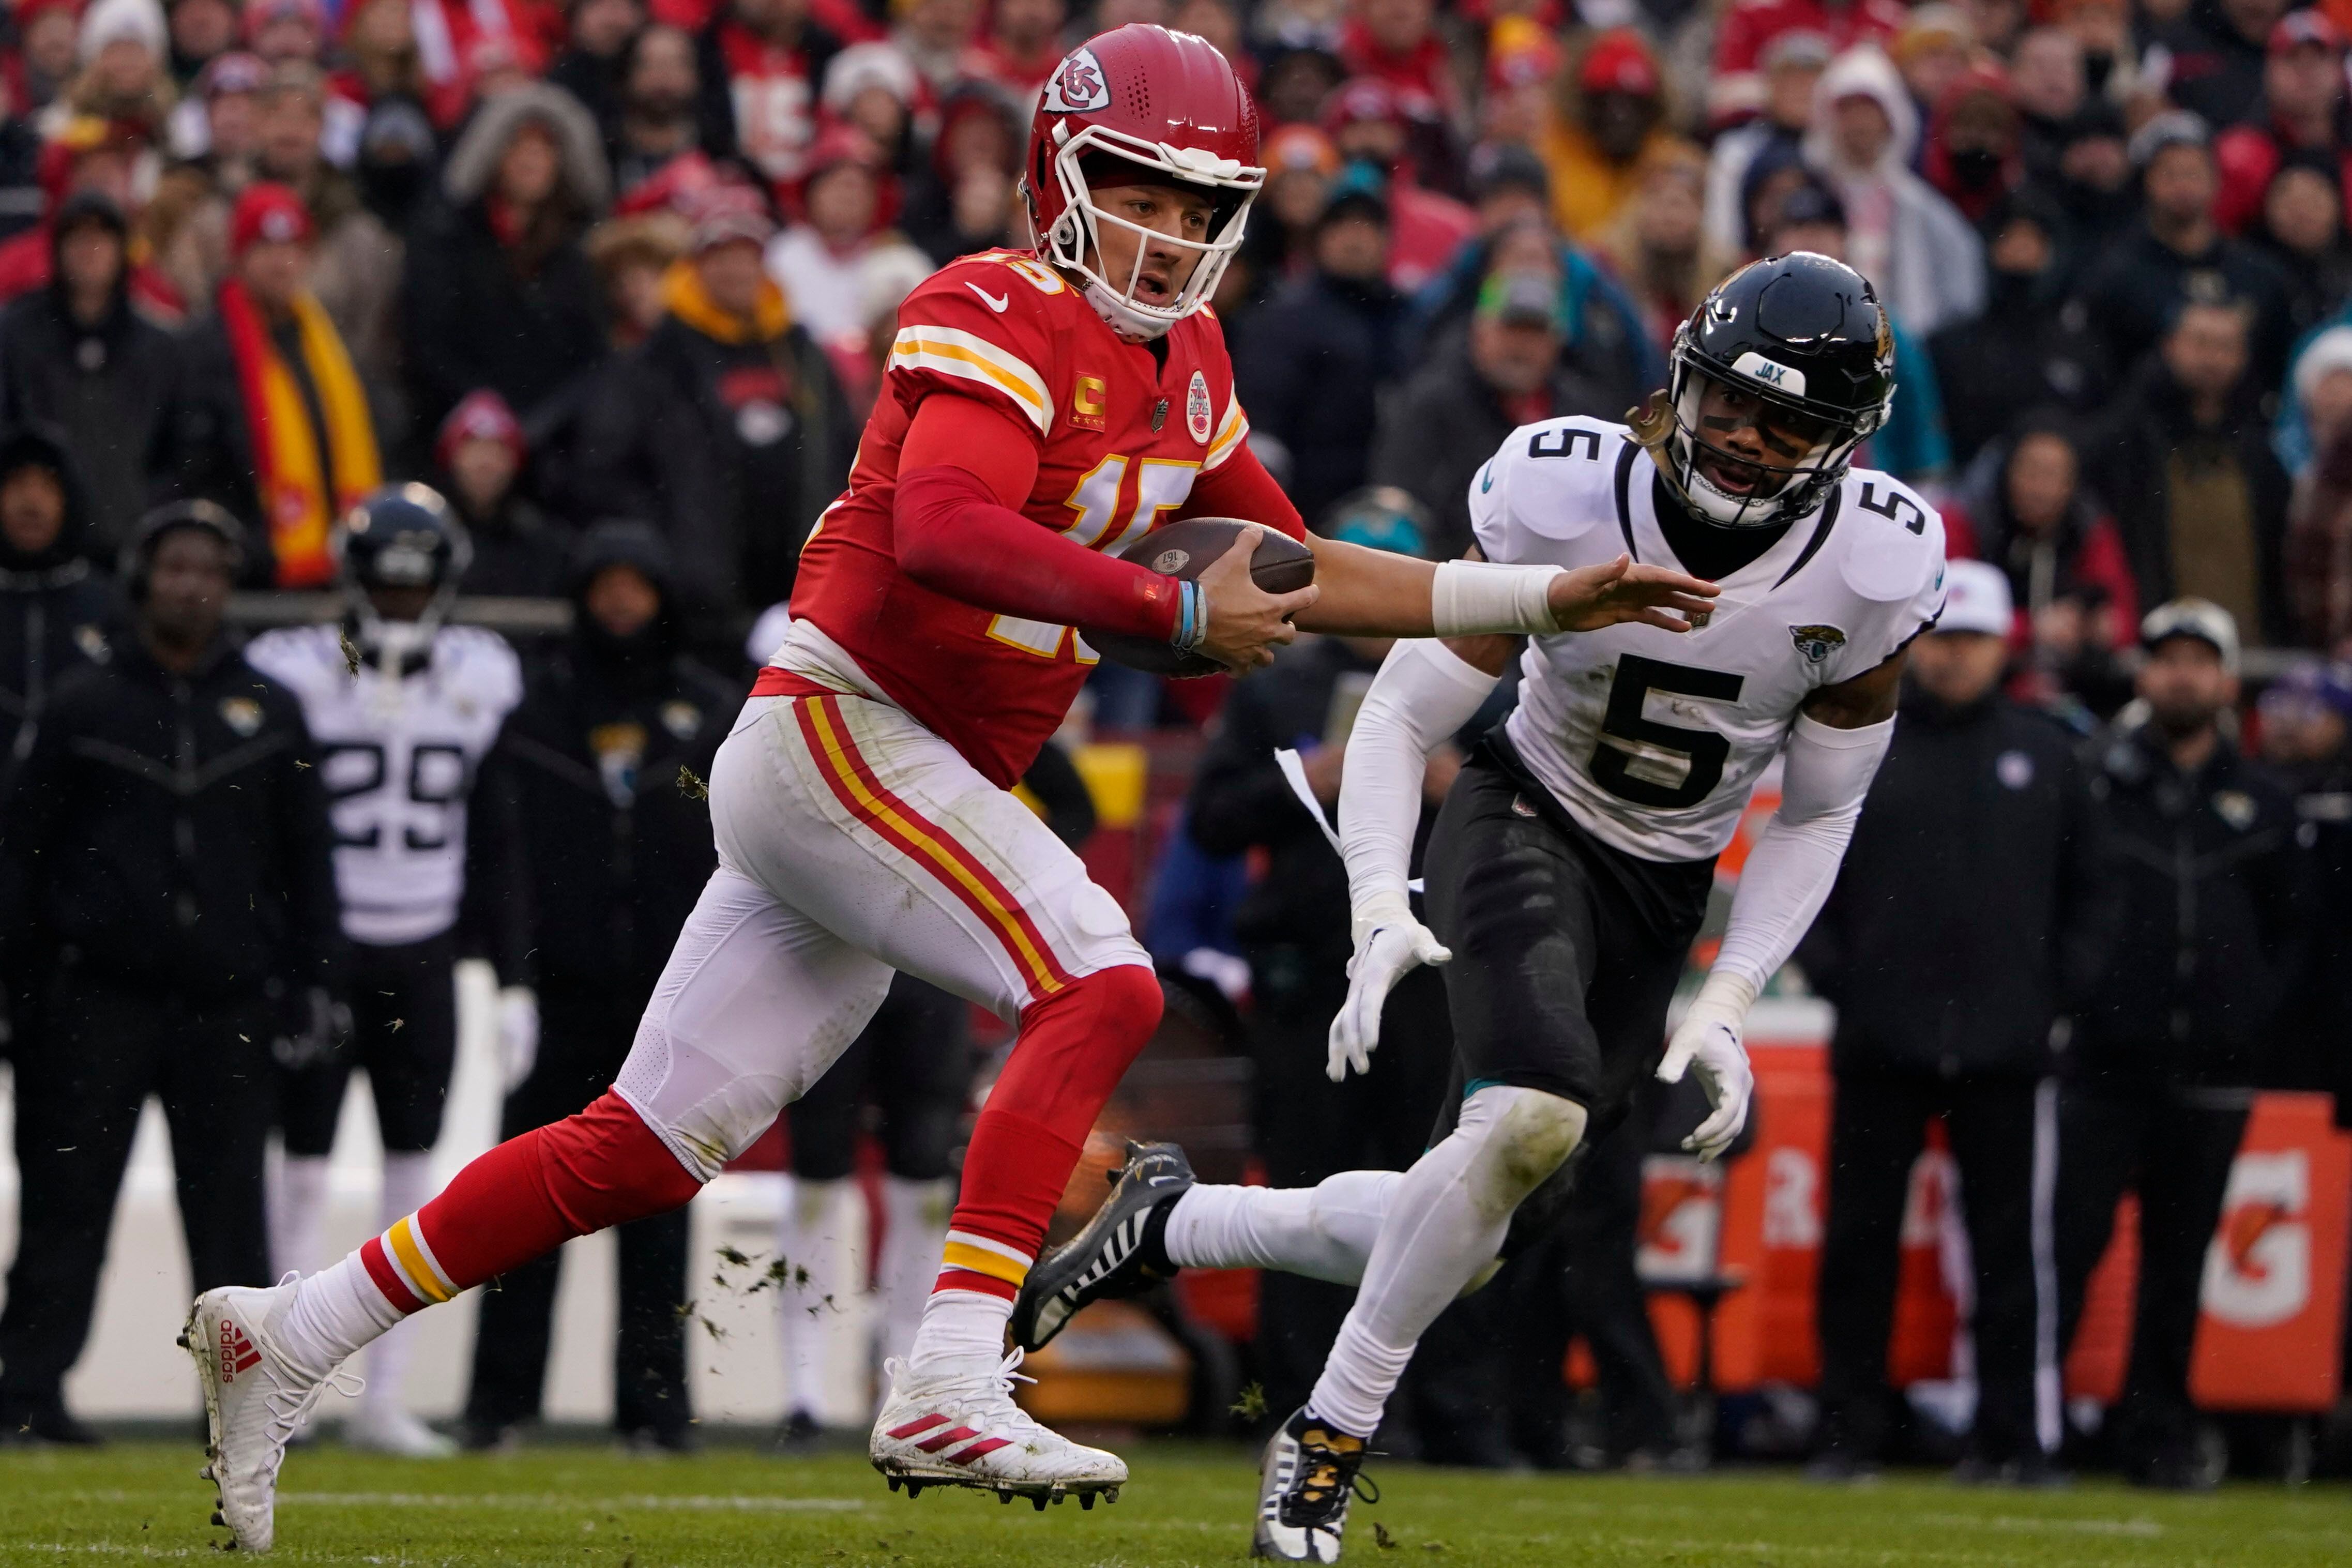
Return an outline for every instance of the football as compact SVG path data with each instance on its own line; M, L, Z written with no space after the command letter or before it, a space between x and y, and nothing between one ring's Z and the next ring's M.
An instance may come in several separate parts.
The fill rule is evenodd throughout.
M1226 552L1242 530L1254 525L1234 518L1199 517L1179 521L1150 532L1122 549L1118 558L1179 580L1194 580ZM1085 629L1086 642L1105 658L1156 674L1183 679L1218 674L1223 666L1201 653L1182 652L1162 641ZM1314 582L1314 554L1306 545L1271 528L1265 528L1251 560L1253 580L1267 593L1291 593Z

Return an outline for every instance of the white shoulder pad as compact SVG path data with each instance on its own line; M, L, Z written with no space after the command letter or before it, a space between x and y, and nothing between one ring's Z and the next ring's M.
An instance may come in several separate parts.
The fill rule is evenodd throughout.
M334 675L348 674L334 624L280 627L263 632L247 642L243 652L247 662L268 677L300 695L310 695L331 683Z
M1844 500L1852 528L1838 556L1842 577L1853 592L1875 602L1898 602L1914 598L1941 574L1945 551L1944 528L1939 514L1907 486L1880 472L1855 469L1844 482Z
M1527 536L1551 541L1571 540L1613 515L1612 486L1617 464L1628 436L1625 427L1589 417L1570 416L1528 424L1514 430L1472 479L1469 497L1471 519L1481 550L1490 560L1520 563L1542 553L1529 549Z
M454 680L472 697L501 712L511 708L521 699L522 681L520 659L503 635L482 626L445 626L437 632L440 657L446 661Z

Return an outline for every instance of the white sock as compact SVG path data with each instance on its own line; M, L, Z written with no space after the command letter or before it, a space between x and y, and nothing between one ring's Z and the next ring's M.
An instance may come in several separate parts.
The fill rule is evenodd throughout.
M379 1219L384 1228L418 1210L434 1194L430 1152L387 1153L383 1155ZM374 1407L400 1408L402 1385L415 1346L415 1329L385 1330L377 1339L370 1354L363 1404Z
M1400 1172L1370 1170L1338 1173L1312 1188L1281 1188L1199 1185L1180 1197L1166 1223L1162 1239L1171 1260L1182 1268L1265 1268L1341 1284L1360 1283L1388 1206L1404 1175Z
M287 1155L279 1161L278 1172L268 1192L268 1237L273 1277L290 1270L305 1277L319 1269L331 1161L329 1156Z
M780 1329L789 1413L803 1413L814 1418L820 1409L828 1347L835 1333L835 1315L847 1307L856 1287L850 1276L851 1228L866 1219L855 1186L849 1179L814 1180L794 1177L789 1180L778 1223L778 1256L789 1268L779 1291Z
M1004 1358L1004 1337L1013 1301L981 1291L949 1289L933 1291L927 1298L915 1340L908 1359L909 1370L924 1376L983 1369L993 1372Z
M913 1347L938 1271L956 1192L952 1178L919 1181L886 1175L882 1186L884 1231L877 1271L877 1286L881 1306L880 1351L883 1357L908 1355Z
M404 1314L387 1299L370 1276L359 1251L355 1250L336 1264L299 1282L292 1303L276 1326L276 1333L288 1354L302 1370L321 1376L402 1321Z
M1389 1203L1357 1297L1307 1404L1310 1411L1347 1433L1368 1437L1377 1429L1385 1406L1418 1340L1446 1305L1495 1259L1517 1204L1566 1159L1582 1133L1586 1113L1572 1102L1540 1091L1495 1084L1466 1099L1456 1129L1404 1173Z

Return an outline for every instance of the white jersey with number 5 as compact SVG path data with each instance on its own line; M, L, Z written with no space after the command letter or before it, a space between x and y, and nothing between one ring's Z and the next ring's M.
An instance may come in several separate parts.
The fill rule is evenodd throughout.
M1507 732L1522 758L1580 825L1605 842L1635 856L1664 862L1707 859L1728 845L1754 784L1780 748L1804 699L1815 690L1869 672L1932 622L1942 608L1945 540L1941 517L1909 488L1881 473L1857 468L1758 559L1721 580L1721 594L1703 626L1685 634L1637 623L1529 640L1519 701ZM1470 484L1475 539L1488 560L1516 564L1599 565L1629 551L1636 561L1680 570L1654 516L1653 460L1622 426L1578 416L1518 428Z

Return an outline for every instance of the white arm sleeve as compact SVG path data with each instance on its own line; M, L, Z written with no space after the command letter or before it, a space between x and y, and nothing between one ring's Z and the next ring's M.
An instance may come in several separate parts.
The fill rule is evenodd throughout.
M1870 784L1892 738L1894 719L1850 730L1831 727L1800 714L1784 747L1781 803L1751 850L1740 877L1717 957L1701 991L1700 1000L1731 1007L1740 1018L1809 928L1831 890Z
M1367 692L1348 741L1339 801L1339 839L1349 875L1357 940L1370 927L1410 917L1407 892L1410 856L1421 806L1426 759L1433 750L1471 719L1500 677L1477 670L1433 639L1398 641Z

